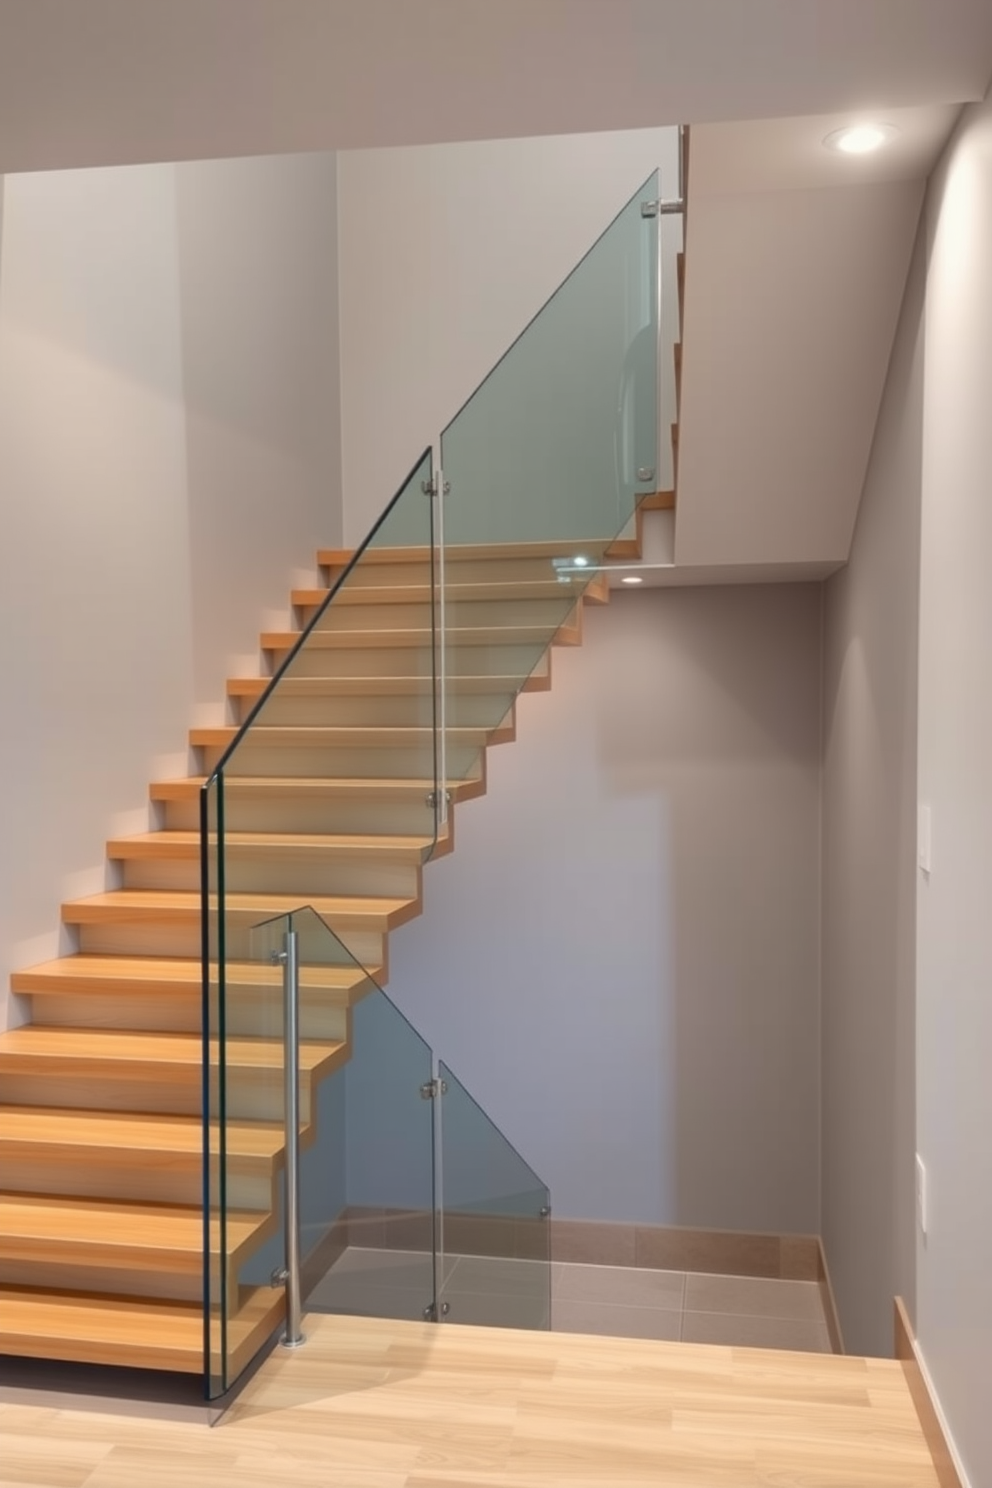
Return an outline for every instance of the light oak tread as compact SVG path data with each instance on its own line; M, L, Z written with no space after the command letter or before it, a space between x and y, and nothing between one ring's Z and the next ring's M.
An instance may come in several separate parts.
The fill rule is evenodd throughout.
M36 995L51 992L63 995L77 992L84 996L115 994L153 996L157 997L200 990L202 983L202 966L199 959L108 956L81 953L39 964L11 974L11 987L15 992ZM370 978L378 979L381 969L331 965L300 967L300 983L303 990L343 991L364 989ZM270 988L281 973L264 963L231 961L227 966L227 985L241 989L253 987Z
M0 1353L15 1355L200 1373L203 1367L203 1310L200 1304L15 1287L0 1287ZM281 1292L266 1287L256 1289L243 1298L241 1309L228 1323L228 1340L236 1357L244 1362L274 1329L285 1311Z
M203 1215L199 1207L0 1193L0 1254L2 1258L78 1264L108 1264L133 1270L151 1267L192 1273L201 1271L203 1255ZM227 1211L227 1255L232 1260L263 1231L274 1227L274 1215Z
M553 573L541 579L515 579L444 583L445 603L468 603L492 601L507 602L530 599L570 602L581 595L589 576L580 569L560 579ZM428 579L422 582L399 585L367 585L346 581L338 587L334 595L333 605L414 604L430 604L435 588ZM322 605L332 591L330 587L295 588L291 593L291 603L296 607L311 608Z
M26 1025L0 1034L0 1072L21 1067L26 1059L56 1070L83 1065L119 1078L131 1075L170 1081L176 1071L201 1072L203 1047L200 1034L156 1033ZM229 1035L225 1041L228 1068L281 1072L285 1063L282 1039L251 1039ZM338 1040L302 1041L300 1047L300 1071L310 1073L347 1053L347 1045ZM149 1070L158 1071L157 1076L149 1076Z
M435 842L432 837L379 834L324 834L226 831L224 836L225 852L261 852L272 857L311 854L329 857L384 859L420 864L428 853L442 854L449 850L450 838L447 834ZM165 830L111 840L107 846L107 855L114 860L198 860L200 855L200 836L197 831Z
M612 539L605 538L585 541L499 543L491 544L450 544L445 547L446 562L532 558L553 558L602 555ZM361 565L378 564L420 563L428 560L431 550L426 544L406 547L377 547L365 549L361 557ZM355 550L340 548L319 549L316 556L317 566L329 568L344 568L355 558Z
M62 907L63 922L73 924L143 922L150 918L200 919L201 901L199 891L122 889L67 902ZM307 903L318 915L344 923L387 929L418 912L419 906L416 899L384 897L308 896ZM290 913L301 908L300 894L228 893L225 897L225 910L228 915L257 915L260 921Z
M278 683L279 696L296 698L374 696L415 696L432 697L436 679L430 675L420 675L352 677L329 675L328 676L282 677ZM535 672L523 680L518 674L448 675L447 684L448 695L487 694L511 694L519 690L536 690L543 685L544 691L551 686L547 672ZM272 677L230 678L227 684L228 695L235 697L258 698L272 683Z
M334 747L385 748L430 746L436 731L429 726L274 725L253 722L241 743L261 747L284 748L307 747L324 749ZM446 731L449 742L470 747L499 742L512 733L512 723L501 723L492 727L476 726L449 726ZM192 747L227 747L240 735L241 729L235 726L195 727L188 732Z
M399 649L431 646L435 640L430 627L380 628L361 630L328 630L316 629L308 633L306 644L308 650L353 650L377 647ZM543 624L489 625L448 627L446 634L449 651L456 646L493 645L546 645L554 643L559 630ZM266 651L279 652L288 651L300 640L302 631L264 632L260 639L261 648ZM567 630L569 622L566 618L559 629Z
M225 776L225 796L276 797L290 794L297 799L334 799L354 796L424 802L426 795L435 789L434 780L424 777L415 778L377 777L334 778L257 776ZM206 775L152 783L149 796L156 801L188 802L197 800L207 780ZM483 793L485 788L484 776L448 782L448 788L453 800L466 799Z
M0 1106L0 1156L11 1157L22 1151L77 1153L92 1149L99 1152L102 1164L115 1165L142 1155L147 1159L166 1157L192 1163L198 1170L203 1157L203 1123L199 1116L160 1115L12 1106ZM284 1144L284 1129L281 1123L254 1122L229 1119L226 1124L228 1157L242 1161L255 1160L267 1168L281 1154Z

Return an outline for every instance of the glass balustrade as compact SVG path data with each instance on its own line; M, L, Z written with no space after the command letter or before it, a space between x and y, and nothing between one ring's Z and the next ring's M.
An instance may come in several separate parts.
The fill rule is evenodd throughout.
M439 1301L442 1314L451 1322L545 1330L551 1326L550 1192L444 1062L439 1063L439 1211L438 1242L443 1256L439 1269Z
M547 686L550 645L579 640L583 602L607 599L605 565L615 539L632 535L638 503L671 474L660 453L675 415L673 380L658 374L676 289L672 243L640 205L659 196L658 174L645 183L441 434L418 462L357 555L330 554L326 585L293 595L299 628L263 637L273 676L242 687L238 725L198 733L205 778L201 794L202 920L204 974L205 1292L208 1391L213 1396L228 1388L282 1320L282 1294L271 1278L282 1269L286 1236L280 1184L285 1165L282 939L292 928L300 954L300 1060L301 1288L309 1309L549 1326L548 1191L450 1071L435 1065L429 1049L382 990L389 932L420 912L422 867L452 847L452 806L485 790L486 748L513 737L515 701L522 689Z

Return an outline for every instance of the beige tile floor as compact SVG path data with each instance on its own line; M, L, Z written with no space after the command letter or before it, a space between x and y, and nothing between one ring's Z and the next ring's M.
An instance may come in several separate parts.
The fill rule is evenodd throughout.
M547 1327L550 1282L551 1327L554 1331L828 1353L831 1348L816 1283L562 1263L546 1266L529 1261L447 1256L444 1263L443 1294L449 1322L525 1328ZM352 1248L348 1249L307 1300L308 1310L417 1320L431 1296L431 1261L421 1253Z

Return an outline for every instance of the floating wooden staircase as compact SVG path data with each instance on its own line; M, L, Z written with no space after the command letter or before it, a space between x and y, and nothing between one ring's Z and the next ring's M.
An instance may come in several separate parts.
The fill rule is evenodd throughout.
M301 630L313 616L316 626L225 770L226 843L228 1288L238 1304L227 1328L231 1375L238 1373L283 1319L282 1290L241 1285L238 1271L275 1230L283 1152L281 1093L282 1043L269 1026L277 970L250 959L249 930L308 903L326 921L360 964L301 969L301 1094L304 1146L315 1139L316 1086L350 1057L351 1008L388 974L388 934L421 911L423 865L454 847L454 807L486 792L486 749L514 739L516 694L551 687L550 646L581 643L583 602L605 602L610 591L602 571L579 593L564 587L561 559L580 550L567 543L490 545L449 549L445 574L449 822L439 838L426 829L425 797L434 790L432 573L423 548L370 548L322 614L327 588L298 589L290 596ZM150 785L159 829L107 844L117 888L63 905L62 915L78 951L14 974L11 987L25 1002L30 1021L0 1036L0 1354L195 1372L203 1370L202 992L199 809L202 786L269 685L266 676L234 678L227 685L234 726L192 730L199 774ZM644 498L629 529L595 554L621 562L640 557L643 511L674 506L673 490ZM268 672L276 671L300 640L300 629L261 635ZM344 574L353 554L333 549L317 554L329 588ZM671 440L677 484L678 411ZM676 390L680 394L682 357L676 346ZM680 316L685 261L678 255Z
M0 1036L0 1353L197 1372L202 1369L202 1065L198 803L201 785L237 732L236 725L191 732L203 775L151 785L161 828L107 844L120 887L63 905L63 920L78 940L78 952L14 974L12 989L27 1001L31 1021ZM312 1142L315 1085L349 1058L350 1007L387 973L389 932L421 912L423 862L454 847L453 819L439 841L424 833L425 794L433 788L431 728L422 714L432 685L423 661L430 641L430 585L422 553L367 552L228 769L224 796L236 825L227 836L229 1172L229 1286L240 1302L229 1335L235 1373L282 1319L282 1291L239 1286L238 1270L275 1229L283 1148L280 1082L283 1044L266 1029L274 971L249 959L250 927L308 903L326 920L364 967L304 967L301 987L303 1141ZM484 793L486 749L514 737L514 694L550 687L549 643L578 644L583 600L563 591L546 547L457 550L449 567L449 756L453 805ZM236 721L247 715L267 685L265 678L235 678L227 687ZM262 648L274 669L300 636L291 632L262 636ZM291 596L302 627L320 605L327 591L308 588ZM330 550L317 556L332 585L351 555ZM584 597L604 602L609 591L599 575Z

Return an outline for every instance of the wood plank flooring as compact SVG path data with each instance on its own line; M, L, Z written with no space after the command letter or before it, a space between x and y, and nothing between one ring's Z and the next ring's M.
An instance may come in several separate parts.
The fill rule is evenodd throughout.
M659 1342L377 1320L310 1316L306 1348L273 1353L217 1426L53 1406L0 1405L0 1485L43 1488L186 1488L416 1488L633 1488L939 1488L900 1364L892 1361Z

